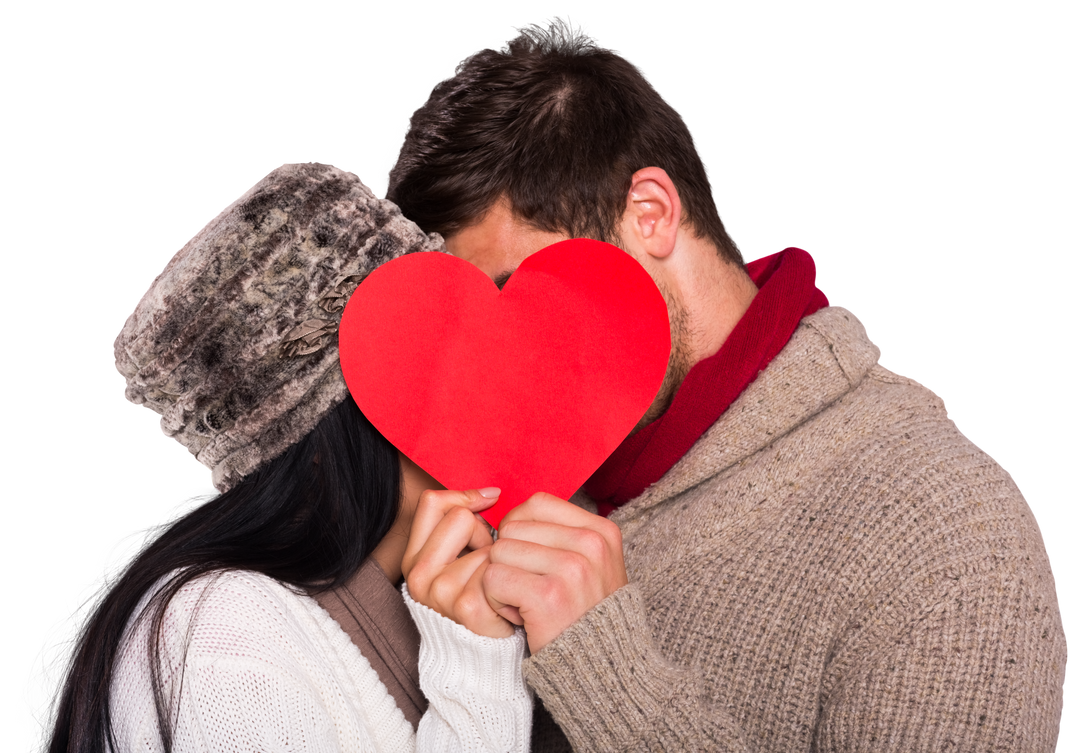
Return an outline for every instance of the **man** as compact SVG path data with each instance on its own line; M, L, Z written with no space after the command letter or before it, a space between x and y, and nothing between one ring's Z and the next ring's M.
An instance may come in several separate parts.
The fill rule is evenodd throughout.
M878 352L853 314L830 306L814 285L813 262L796 248L745 267L717 214L703 166L682 121L628 62L559 26L527 30L503 52L484 50L465 61L414 115L387 195L425 230L443 233L449 250L501 281L530 253L569 236L611 241L635 257L655 279L670 308L673 350L665 383L645 419L570 503L540 494L506 516L482 581L490 606L527 629L532 654L523 671L545 707L575 750L853 751L858 750L1053 750L1061 708L1066 649L1050 570L1037 526L1010 477L955 429L936 395L877 365ZM559 749L555 728L538 716L533 749Z

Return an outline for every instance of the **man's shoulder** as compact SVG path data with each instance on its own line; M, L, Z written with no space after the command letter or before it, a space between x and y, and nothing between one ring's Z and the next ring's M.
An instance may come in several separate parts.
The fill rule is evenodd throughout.
M1027 507L1008 473L959 429L949 416L946 404L935 392L913 379L896 373L875 362L843 393L817 413L794 425L788 433L762 449L761 456L781 458L780 465L795 468L805 479L815 478L834 493L843 491L859 501L885 497L921 499L928 503L927 511L948 508L950 515L958 514L954 507L961 498L977 506L988 504L989 491L995 503L1015 511Z
M766 370L670 473L621 511L618 521L631 545L665 562L681 554L645 545L653 531L687 531L680 521L692 510L696 536L705 548L737 531L769 540L805 526L825 537L840 535L852 539L850 550L905 550L896 562L921 555L928 563L948 560L958 554L952 540L962 536L976 559L988 551L1006 552L1043 561L1041 538L1025 500L1007 472L963 434L950 419L942 399L921 384L870 361L870 345L853 316L836 309L824 317L808 317L792 339L793 349L775 370Z
M805 371L805 360L809 359L813 363L824 357L834 362L850 385L857 384L878 361L881 352L870 339L861 321L851 312L841 307L831 306L820 310L802 320L786 346L764 373L774 370L786 371L798 370L801 365L804 370L801 374L804 385L811 374Z
M879 468L917 475L932 467L976 466L1007 477L996 464L969 441L950 420L943 401L929 389L878 364L879 352L854 314L838 307L828 307L804 319L782 351L667 475L629 506L644 510L700 485L725 488L747 473L753 476L760 463L799 471L801 477L845 474L858 457Z
M879 350L868 338L861 324L851 313L834 307L804 320L800 341L809 354L805 363L787 367L788 394L776 395L777 410L791 410L795 405L816 400L821 409L792 420L791 431L830 431L835 438L865 439L868 434L884 437L900 431L906 422L917 419L924 424L933 424L943 439L968 442L949 418L944 401L930 389L914 379L889 370L878 362ZM843 417L838 424L828 425L834 413ZM761 377L776 379L766 371ZM830 369L838 374L830 379ZM821 356L827 350L827 359Z

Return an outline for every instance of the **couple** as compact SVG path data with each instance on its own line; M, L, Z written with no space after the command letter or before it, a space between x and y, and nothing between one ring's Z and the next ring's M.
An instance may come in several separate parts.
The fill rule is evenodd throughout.
M82 639L60 703L52 750L102 750L109 733L116 750L373 750L384 749L569 750L1053 750L1060 713L1065 647L1051 574L1036 524L1007 474L957 432L933 393L876 365L878 352L852 314L826 305L807 254L795 249L745 266L719 220L702 165L683 122L629 63L557 28L527 31L503 52L483 51L465 61L414 116L387 195L420 230L349 177L320 165L282 168L227 210L176 256L139 305L117 342L118 365L128 380L128 397L162 412L162 426L212 468L221 496L177 522L143 552L103 601ZM498 490L426 491L432 482L372 429L347 395L338 367L334 327L345 299L372 267L405 252L438 249L440 233L448 249L501 282L530 253L569 236L613 241L645 266L668 300L673 348L667 378L645 419L570 502L540 495L506 516L496 545L472 513L491 503Z

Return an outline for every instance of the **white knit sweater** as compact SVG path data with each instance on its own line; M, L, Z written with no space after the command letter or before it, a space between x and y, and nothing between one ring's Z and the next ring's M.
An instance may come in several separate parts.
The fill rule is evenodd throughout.
M431 703L415 734L374 670L340 626L312 599L264 575L243 571L229 571L201 577L184 586L168 605L162 629L162 679L174 720L174 752L202 751L218 753L357 751L528 751L533 701L520 673L526 642L520 630L506 640L481 637L403 595L421 635L420 684ZM152 693L147 646L149 619L131 623L114 676L111 695L119 753L162 751Z

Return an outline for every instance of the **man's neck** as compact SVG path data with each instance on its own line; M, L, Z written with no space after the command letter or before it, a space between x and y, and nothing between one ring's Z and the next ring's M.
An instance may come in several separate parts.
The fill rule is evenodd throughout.
M681 239L682 251L663 260L648 260L650 271L664 292L672 322L672 360L657 399L643 417L634 431L660 417L666 410L682 382L693 366L718 352L749 307L759 290L742 267L723 260L713 246L706 241L689 234Z
M748 309L759 290L743 268L717 258L712 274L704 274L693 280L691 293L694 303L688 307L689 319L688 323L691 366L715 354L719 350Z

